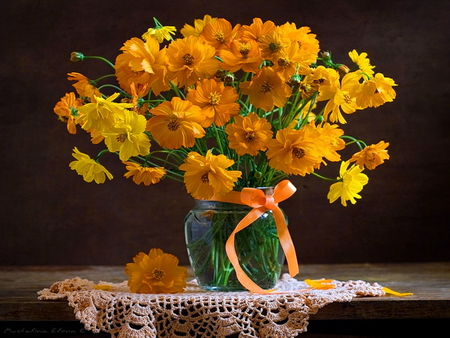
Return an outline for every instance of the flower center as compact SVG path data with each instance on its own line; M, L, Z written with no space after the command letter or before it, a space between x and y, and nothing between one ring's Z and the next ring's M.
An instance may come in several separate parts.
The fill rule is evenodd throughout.
M223 31L219 31L217 32L213 35L214 39L220 42L221 43L225 43L225 40Z
M121 142L121 143L125 142L126 138L126 135L124 134L118 134L116 138L117 142Z
M185 64L188 65L192 65L194 61L194 57L191 54L187 53L188 54L185 54L182 58Z
M212 92L214 93L210 93L209 100L211 105L218 105L221 97L221 95L216 92Z
M168 122L167 126L170 132L171 131L175 131L179 128L180 124L178 120L176 119L172 119Z
M243 57L247 57L250 51L250 46L247 44L243 44L245 43L241 44L239 48L239 52Z
M271 42L268 46L270 51L272 52L276 52L278 51L282 48L281 44L273 42Z
M294 156L300 159L304 157L306 154L304 150L305 149L299 148L294 148L292 152Z
M154 279L161 280L164 276L164 271L156 269L152 271L152 276Z
M347 93L346 93L342 96L344 96L344 99L345 103L349 104L353 103L352 102L350 95Z
M265 82L262 83L260 87L260 91L264 93L270 92L273 88L272 84L269 83L265 81Z
M290 66L290 60L287 58L279 58L278 60L278 64L281 68L282 67L286 68Z
M209 180L208 173L206 173L202 175L201 178L202 183L209 183Z
M252 130L251 132L247 132L245 136L246 141L249 142L253 142L251 141L255 140L256 136L254 132Z

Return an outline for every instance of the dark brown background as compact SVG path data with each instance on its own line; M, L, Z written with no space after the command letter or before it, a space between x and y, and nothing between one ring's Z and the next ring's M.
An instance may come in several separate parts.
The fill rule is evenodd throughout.
M371 0L339 1L144 1L16 0L0 2L1 51L0 55L1 93L0 119L1 175L1 228L0 265L49 264L126 264L137 252L156 247L177 255L183 263L187 263L183 231L183 217L194 203L181 184L168 180L150 188L136 185L123 177L124 169L115 156L109 155L104 163L116 178L102 185L88 184L68 168L73 146L94 156L99 149L90 145L87 135L70 136L53 113L53 105L72 88L65 73L77 71L94 78L110 70L97 60L74 64L69 61L69 53L76 49L89 55L102 55L114 60L123 42L134 36L139 36L153 25L152 17L156 16L163 24L181 26L207 14L226 18L233 23L249 24L255 16L281 24L287 21L309 26L317 34L322 48L333 51L336 61L347 62L347 52L354 48L368 53L377 71L393 78L398 83L396 100L377 109L362 111L348 118L349 124L343 127L347 133L376 144L381 139L390 142L391 159L376 170L368 172L370 183L362 190L363 199L345 209L338 202L330 205L326 199L329 183L313 177L291 179L299 191L282 205L290 219L290 227L300 263L384 262L439 261L450 260L448 231L450 142L448 130L450 105L448 29L450 10L448 1L375 1Z

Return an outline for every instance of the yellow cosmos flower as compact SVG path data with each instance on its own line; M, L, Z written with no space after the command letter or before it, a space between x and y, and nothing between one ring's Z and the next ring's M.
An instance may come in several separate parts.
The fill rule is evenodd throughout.
M374 77L365 80L357 86L354 86L349 95L356 97L356 103L360 109L364 109L368 107L377 107L387 102L391 102L396 98L396 93L392 86L397 86L393 79L386 77L381 73L377 73ZM362 74L356 72L347 74L355 77L357 81L363 78Z
M221 65L221 69L227 70L233 73L241 69L246 72L256 73L263 60L260 49L257 42L253 40L243 41L238 41L236 40L231 42L231 45L229 50L224 49L220 51L220 56L223 61Z
M186 98L195 105L199 106L206 117L205 121L201 122L203 127L209 127L213 122L218 126L222 126L228 122L231 118L239 113L240 107L237 101L239 96L233 87L225 87L223 83L212 79L205 79L197 83L196 89L189 89L188 93Z
M277 28L274 22L269 20L264 22L259 18L254 18L252 24L248 25L243 25L241 28L241 38L245 41L252 40L256 42L260 42L261 38L266 35L272 32Z
M267 34L262 36L259 40L259 46L260 46L263 58L271 61L275 63L278 59L283 51L291 45L292 41L285 37L281 35L277 29L272 31Z
M337 162L341 160L341 156L336 152L345 148L345 141L341 137L345 132L338 125L334 124L324 123L320 125L316 126L317 125L313 122L303 128L312 128L318 132L318 141L320 145L319 148L322 155L324 157L328 160L333 162Z
M235 184L242 174L240 171L225 170L234 164L234 161L229 159L224 155L213 155L209 149L205 157L195 152L190 152L184 162L179 167L180 170L185 171L184 180L187 191L195 198L209 200L215 195L221 197L233 189Z
M54 109L55 114L57 114L62 121L67 123L67 128L68 132L72 134L76 134L76 119L79 115L78 108L83 105L82 100L77 98L73 92L65 94L55 106Z
M127 178L132 177L133 182L138 185L142 183L147 186L158 183L161 179L166 173L166 170L162 167L144 167L137 163L128 161L124 163L128 171L123 176Z
M348 53L348 54L351 59L358 67L362 72L371 77L374 73L373 68L376 68L370 64L370 59L367 58L367 53L363 52L359 54L356 50L352 50L352 51Z
M205 26L200 36L203 37L206 42L217 50L220 50L226 48L227 50L230 46L231 42L236 36L240 28L240 23L233 28L230 22L223 18L218 18Z
M361 169L365 167L370 170L375 169L378 165L383 164L385 160L389 159L390 157L386 149L390 144L383 141L378 142L380 143L370 145L366 147L362 150L353 155L349 162L355 162Z
M98 184L105 183L106 177L110 180L113 179L113 175L102 165L89 157L89 155L81 152L75 147L73 150L72 156L77 160L71 162L69 165L71 169L76 171L78 174L83 176L84 181L89 182L95 181Z
M171 254L165 253L160 249L153 248L148 254L141 252L133 258L133 263L126 263L125 272L129 276L128 285L132 293L145 293L149 294L162 293L176 293L183 292L186 285L186 280L188 275L186 267L178 266L179 262L177 257Z
M82 114L77 118L76 122L82 124L84 130L96 129L103 131L113 127L115 123L124 117L125 108L132 108L134 104L128 103L121 103L113 102L120 94L116 93L104 99L105 98L94 96L95 101L79 107L79 112Z
M137 87L147 85L146 90L142 95L146 95L150 89L157 95L162 91L169 89L169 84L166 78L167 70L167 63L166 48L160 49L160 45L156 39L149 37L145 42L138 38L133 38L125 42L121 49L123 53L117 56L115 64L115 73L120 86L123 89L131 95L131 84L134 83Z
M171 41L172 39L171 35L175 35L176 30L176 26L160 26L162 27L149 28L147 32L142 35L142 39L144 40L148 40L149 38L153 38L157 40L161 44L164 40Z
M228 136L229 143L229 147L236 150L237 155L249 154L253 156L257 155L259 151L263 151L267 149L266 143L272 138L273 133L271 130L271 124L264 118L259 118L257 114L251 113L247 116L238 115L234 119L234 123L226 125L225 129Z
M194 105L189 101L180 99L179 97L175 97L170 101L165 101L150 111L154 116L147 121L147 130L150 131L155 140L163 147L170 149L178 149L183 146L188 148L193 146L196 138L200 138L205 135L205 131L201 125L205 118L200 107Z
M348 199L352 204L356 204L356 199L363 198L358 194L368 182L368 176L362 173L363 169L358 166L353 165L349 168L350 161L341 162L339 182L334 183L331 187L327 197L331 204L339 198L341 199L341 204L346 207Z
M214 18L209 15L204 15L203 19L198 19L194 20L194 26L193 26L186 24L184 26L180 31L181 34L185 37L191 36L192 35L198 37L200 36L203 31L204 27L210 23L214 22L218 18Z
M322 153L316 142L317 135L313 136L309 135L312 131L307 128L303 128L299 130L287 128L278 131L275 139L270 140L267 145L268 149L266 153L269 160L269 165L274 169L282 171L287 174L299 175L304 176L314 171L314 168L322 162Z
M240 84L240 88L242 93L250 96L250 103L256 107L261 108L266 111L270 111L273 110L274 106L283 107L287 101L287 99L292 93L291 89L284 81L280 74L274 71L272 67L264 67L255 76L251 81L245 81Z
M105 139L105 144L110 152L119 152L119 157L121 161L127 161L130 157L140 155L146 156L145 155L149 154L150 144L150 138L145 134L146 122L147 122L144 116L140 115L133 111L125 110L124 113L124 118L116 123L114 127L103 132Z
M85 76L79 73L75 72L71 72L71 73L66 74L69 75L68 80L73 81L78 81L72 85L80 96L88 98L92 101L93 100L95 96L100 97L101 97L101 95L100 91L96 88L91 80Z
M196 83L199 79L208 78L213 78L219 68L219 61L215 57L216 52L215 48L205 43L203 39L191 35L186 38L174 40L167 49L169 76L170 80L173 80L177 82L179 87L190 86Z

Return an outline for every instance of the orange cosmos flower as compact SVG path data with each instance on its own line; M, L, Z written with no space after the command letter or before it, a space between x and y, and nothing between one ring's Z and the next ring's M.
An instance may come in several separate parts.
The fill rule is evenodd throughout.
M263 151L267 149L266 144L272 137L273 133L271 130L271 124L264 118L259 118L257 114L251 113L246 117L239 115L234 118L234 123L228 124L225 128L226 133L228 134L229 146L231 149L235 149L238 155L250 154L252 156L256 156L261 149Z
M205 131L201 125L205 119L200 107L194 105L189 101L180 99L179 97L175 97L170 101L165 101L150 111L154 116L148 120L146 130L150 131L155 140L163 147L171 149L178 149L183 146L188 148L193 146L195 142L195 138L200 138L205 135Z
M186 24L184 26L180 31L181 34L185 37L187 37L191 35L198 37L200 36L203 31L204 27L210 23L215 21L218 18L213 18L209 15L204 15L203 19L198 19L194 20L194 27L190 25Z
M162 167L146 167L134 162L126 161L128 162L124 162L128 171L123 176L127 178L132 177L134 183L138 185L143 182L145 186L149 186L151 184L157 184L166 173L166 170Z
M93 81L92 81L85 76L79 73L75 72L72 72L67 74L69 75L68 80L73 81L78 81L72 85L80 96L83 97L89 98L92 102L94 100L94 96L102 97L100 92L93 83Z
M192 35L186 38L174 40L169 46L167 50L169 69L169 78L176 81L179 87L186 86L190 86L196 83L199 79L208 78L213 78L219 68L219 61L215 57L216 50L211 46L207 44L201 39Z
M356 98L356 103L360 109L364 109L368 107L377 107L387 102L391 102L395 99L396 95L395 91L392 87L397 85L392 78L384 77L382 73L378 73L370 79L364 81L357 86L353 87L350 94ZM347 74L347 76L351 75L353 77L358 81L363 78L363 74L357 72Z
M157 95L162 91L169 89L169 84L166 79L167 67L166 48L160 50L158 41L150 36L145 42L138 38L133 38L125 42L121 49L123 53L117 56L115 65L116 71L116 76L120 86L128 93L131 94L131 84L134 83L140 89L147 85L147 91L140 94L146 95L150 89Z
M254 18L252 24L248 25L243 25L241 28L241 38L246 41L249 40L253 40L259 42L262 37L270 33L276 29L276 25L271 20L263 22L260 18Z
M179 169L185 171L184 180L187 190L195 199L203 199L210 200L214 195L219 196L223 196L234 188L234 184L242 174L240 171L225 170L234 164L234 161L229 159L224 155L213 155L209 149L205 157L195 152L190 152L184 163L179 166Z
M334 124L324 123L316 126L315 122L311 122L303 128L309 128L313 130L318 132L317 137L317 143L322 156L328 160L334 162L341 161L341 156L336 152L345 148L345 141L341 137L345 133L338 125Z
M203 37L207 43L214 47L216 50L225 49L229 49L231 42L236 36L240 28L240 23L233 28L231 24L227 19L219 18L210 23L205 26L202 32L201 37Z
M67 123L67 130L72 134L76 134L76 124L75 119L79 116L78 107L82 106L83 103L82 100L78 99L73 92L65 94L55 106L54 109L55 114L57 114L62 121Z
M295 23L287 23L277 28L277 30L281 36L298 45L299 47L297 54L297 56L305 65L309 65L316 62L320 49L319 42L316 38L316 34L311 34L311 29L308 27L301 27L297 29Z
M236 40L231 42L231 48L228 50L220 50L220 56L223 61L221 68L229 71L234 73L240 69L246 72L251 72L256 73L263 60L260 49L256 41L252 40L244 41L240 41Z
M182 292L186 286L186 280L188 275L186 267L178 266L179 262L178 258L171 254L165 253L160 249L153 248L148 254L141 252L133 258L133 263L126 264L125 273L129 276L128 285L132 293L145 293L149 294L160 293L175 293Z
M203 127L209 127L213 122L218 126L222 126L229 121L231 117L236 115L239 113L240 105L236 102L238 99L238 95L236 91L233 87L225 87L223 83L212 79L205 79L198 82L196 89L189 89L187 96L187 100L200 107L201 107L203 113L206 117L205 121L201 122Z
M383 141L378 142L380 143L369 145L359 152L353 155L349 162L355 162L361 169L365 167L370 170L375 169L378 165L383 164L385 160L389 159L390 157L386 149L390 144Z
M322 162L321 156L322 154L316 143L315 137L310 137L307 128L303 128L300 130L286 128L278 131L275 139L270 140L267 145L268 147L266 154L269 159L269 165L274 169L282 171L287 174L299 175L304 176L314 171L314 168Z
M292 93L291 89L284 81L280 74L274 71L272 67L263 67L255 76L251 81L245 81L240 84L240 88L242 93L250 96L250 103L256 107L261 108L266 111L271 111L275 106L280 107L284 106L288 98Z
M279 58L281 53L293 43L287 37L283 37L278 30L274 30L265 35L260 38L260 46L262 53L263 58L270 60L275 63Z

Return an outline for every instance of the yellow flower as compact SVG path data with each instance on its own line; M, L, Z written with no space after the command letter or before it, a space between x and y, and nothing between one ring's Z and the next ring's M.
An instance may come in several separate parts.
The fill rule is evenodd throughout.
M161 293L178 293L183 291L186 286L187 272L186 267L178 266L179 262L177 257L171 254L165 253L160 249L150 249L149 255L141 252L133 258L133 263L126 263L125 272L129 276L128 285L132 293L146 293L150 294Z
M204 15L203 19L198 19L194 20L194 27L190 25L186 24L184 26L180 31L181 34L185 37L187 37L191 35L198 37L200 36L203 31L204 27L208 24L215 21L218 18L214 18L209 15Z
M76 134L76 119L79 115L78 110L79 107L83 105L82 100L76 98L75 94L72 92L65 94L55 106L54 109L55 114L57 114L62 121L67 123L67 130L72 134Z
M233 28L230 22L223 18L218 18L205 26L200 36L203 37L206 42L217 50L220 50L226 48L227 50L230 46L231 41L235 38L240 28L240 23Z
M310 135L311 131L307 128L303 128L299 130L289 128L285 128L278 131L275 139L270 140L267 145L268 147L266 154L269 160L269 165L274 169L282 171L287 174L299 175L304 176L314 171L314 168L322 162L322 152L316 143L317 135Z
M133 181L138 185L143 182L145 186L149 186L151 184L157 184L166 173L165 169L162 167L146 167L134 162L126 161L128 162L124 162L128 171L123 176L127 178L132 177Z
M304 127L315 129L319 134L318 138L320 141L320 147L319 147L323 157L332 162L336 162L341 160L341 156L336 152L345 148L345 141L341 137L345 132L341 129L335 124L324 123L320 125L316 126L314 122L313 122Z
M169 90L169 83L166 78L167 72L167 62L166 49L161 49L156 39L149 37L145 42L137 37L126 41L121 49L123 53L117 56L115 64L115 74L119 83L120 87L131 95L131 85L134 83L139 86L147 85L146 91L141 93L141 95L146 95L150 89L157 95L162 91Z
M392 87L397 85L392 78L384 77L382 73L378 73L370 79L364 81L358 86L353 87L350 94L356 98L356 103L360 109L364 109L368 107L377 107L387 102L391 102L395 99L396 95L395 91ZM358 81L362 78L362 74L354 73L351 76L356 78ZM351 74L349 73L347 76Z
M68 80L74 81L78 81L72 85L80 96L88 98L92 101L94 98L94 96L100 97L101 95L100 91L94 86L93 81L92 81L85 76L79 73L75 72L71 72L71 73L66 74L69 75Z
M160 146L170 149L178 149L183 146L188 148L193 146L196 138L200 138L205 135L205 131L201 125L206 117L202 113L201 108L193 104L189 101L180 99L179 97L175 97L170 101L165 101L150 111L154 116L148 120L146 129L151 132L154 139L158 142Z
M383 141L378 142L380 143L369 145L359 152L354 154L349 161L351 162L355 162L361 169L365 167L370 170L375 169L378 165L383 164L385 160L389 159L390 157L386 149L390 144Z
M241 38L245 41L252 40L260 43L261 38L266 35L272 32L277 28L274 22L269 20L264 22L259 18L254 18L252 24L248 25L243 25L241 28Z
M84 181L89 182L95 181L98 184L105 183L106 177L110 180L113 179L113 175L102 165L89 157L90 155L80 152L75 146L73 155L76 159L76 161L72 161L69 165L71 169L76 171L78 174L83 176Z
M272 138L273 133L271 130L271 124L264 118L259 118L257 114L251 113L246 117L239 115L234 118L234 123L228 124L225 128L226 133L228 134L229 146L231 149L235 149L238 155L250 154L252 156L256 156L261 149L263 151L267 149L266 143Z
M196 83L199 79L208 78L213 78L219 68L219 61L215 57L216 52L215 48L205 43L203 39L191 35L183 39L177 39L170 43L169 47L167 49L169 75L169 79L177 82L179 87L190 86Z
M121 161L127 161L130 157L140 155L146 156L145 155L149 154L150 144L150 138L145 134L146 122L147 122L144 116L140 115L133 111L124 110L124 119L117 122L114 127L103 132L105 139L105 143L110 152L119 152L119 157Z
M185 171L184 180L187 190L195 199L211 199L214 195L218 196L222 196L232 190L236 181L241 177L242 173L239 171L225 170L234 164L234 161L229 159L224 155L213 155L209 149L205 157L195 152L190 152L184 162L179 167L180 170Z
M362 173L363 169L358 166L353 165L349 168L350 161L342 161L340 169L340 177L338 177L339 181L330 186L330 190L327 196L331 204L339 198L341 199L341 203L343 206L347 206L347 202L349 199L352 204L356 204L356 199L363 198L358 194L368 182L368 176Z
M201 123L203 127L209 127L213 122L218 126L222 126L228 122L230 118L238 114L240 107L237 101L239 96L233 87L225 87L223 83L212 79L205 79L197 83L196 89L189 89L188 93L186 98L195 105L199 106L206 117L205 121Z
M274 71L272 67L263 67L255 76L251 81L245 81L240 84L240 88L242 93L250 96L250 103L256 107L261 108L266 111L271 111L275 107L273 106L282 107L286 104L288 96L291 96L292 92L289 86L284 81L280 74Z
M84 130L96 129L103 131L112 127L113 127L118 120L123 119L125 108L133 108L133 104L129 103L121 103L113 102L120 94L116 93L105 99L101 97L94 96L95 101L82 106L78 109L81 114L77 119L77 123L81 123Z
M367 53L363 52L359 54L358 53L355 49L348 53L348 54L351 59L358 67L362 72L371 77L374 73L373 68L376 68L370 64L370 59L367 58Z
M174 35L176 31L176 27L174 26L160 26L162 27L149 28L147 32L142 35L142 39L144 40L148 40L150 38L155 38L161 44L164 40L171 41L172 39L171 35Z
M295 23L290 23L288 22L277 28L277 30L283 38L288 40L298 45L299 47L297 58L305 65L309 65L316 62L320 48L319 47L319 42L316 38L316 35L311 33L310 27L305 26L297 28Z

